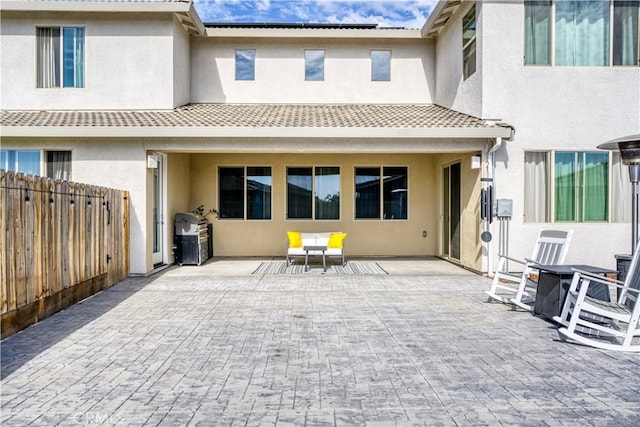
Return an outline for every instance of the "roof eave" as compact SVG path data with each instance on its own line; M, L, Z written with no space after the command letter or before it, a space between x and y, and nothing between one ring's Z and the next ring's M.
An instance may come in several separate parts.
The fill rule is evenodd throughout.
M148 2L90 2L68 1L0 1L0 10L5 11L28 12L81 12L92 13L99 12L112 13L116 12L131 13L173 13L178 19L180 23L188 34L195 35L202 35L206 32L205 27L195 9L192 2L180 1Z
M175 12L188 12L193 9L192 3L184 1L144 2L101 2L53 1L46 0L42 1L0 1L0 10L11 11L29 11L33 12L37 11L64 12Z
M421 38L433 38L438 36L441 30L445 27L449 20L462 4L464 0L440 0L427 19L421 30Z
M332 38L353 39L422 39L420 30L416 29L347 29L343 28L339 29L289 28L206 28L206 36L217 38L317 38L328 39Z
M474 138L510 138L512 130L508 127L496 126L476 128L454 127L382 128L371 128L353 127L349 128L321 127L234 127L188 126L162 127L136 126L1 126L0 133L5 137L31 138L40 137L71 137L75 138L90 137L116 137L120 138L139 137L174 138L331 138L369 138L373 139L392 138L416 139L435 138L465 139Z

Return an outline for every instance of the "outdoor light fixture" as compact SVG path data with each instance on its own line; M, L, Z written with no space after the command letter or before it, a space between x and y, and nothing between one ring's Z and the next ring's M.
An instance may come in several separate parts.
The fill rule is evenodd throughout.
M639 197L638 186L640 182L640 134L636 134L623 137L612 140L598 146L597 148L615 151L619 151L623 164L628 165L629 169L629 176L632 188L632 216L631 220L632 224L632 249L631 253L635 253L638 242L638 209Z

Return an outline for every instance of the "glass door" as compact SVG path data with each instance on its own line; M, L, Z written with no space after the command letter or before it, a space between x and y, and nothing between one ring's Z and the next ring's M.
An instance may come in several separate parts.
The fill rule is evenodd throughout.
M460 200L461 192L461 174L460 163L456 163L443 168L443 255L452 259L460 260L460 252L461 240L460 226L461 204Z
M158 154L154 154L157 163L157 167L153 169L153 186L152 190L153 194L153 261L154 267L163 263L164 229L164 217L163 213L164 199L163 176L163 166L164 164L162 156Z

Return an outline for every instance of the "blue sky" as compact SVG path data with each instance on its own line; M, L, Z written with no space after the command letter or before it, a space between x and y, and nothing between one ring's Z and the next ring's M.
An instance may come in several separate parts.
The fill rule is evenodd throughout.
M285 23L375 23L382 27L394 27L421 28L438 0L371 0L367 1L345 0L195 0L194 4L203 22Z

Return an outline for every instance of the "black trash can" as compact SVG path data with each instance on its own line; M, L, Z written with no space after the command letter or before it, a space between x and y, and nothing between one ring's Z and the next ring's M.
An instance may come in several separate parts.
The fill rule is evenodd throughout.
M177 213L175 217L174 227L175 261L178 265L191 264L200 265L206 261L209 257L209 243L208 222L203 218L192 213L182 212L184 213Z

